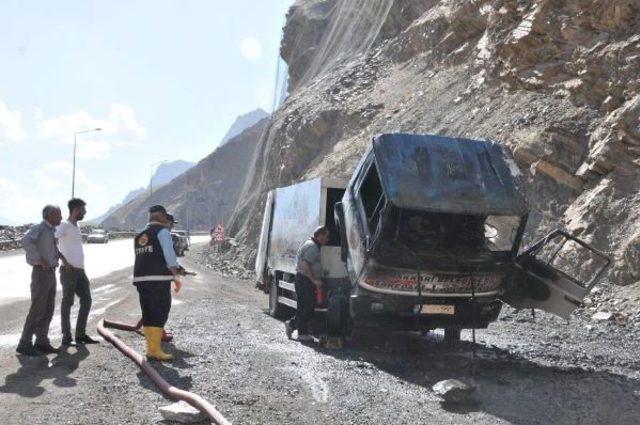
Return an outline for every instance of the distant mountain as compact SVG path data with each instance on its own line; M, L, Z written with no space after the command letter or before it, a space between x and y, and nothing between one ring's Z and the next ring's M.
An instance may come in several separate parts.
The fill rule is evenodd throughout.
M152 178L153 186L154 191L165 185L194 166L196 163L182 160L161 163L156 170ZM92 224L99 224L120 208L131 202L143 193L148 192L149 188L148 186L145 188L140 188L130 191L121 202L109 208L105 213L98 217L87 221Z
M148 190L141 194L137 198L113 212L102 221L101 226L111 229L135 229L144 226L147 219L147 210L150 204L162 204L175 216L181 228L198 229L208 229L215 224L227 222L238 200L239 195L248 174L255 150L268 123L268 119L263 119L218 148L192 168L163 186L153 190L152 200Z
M98 217L87 221L88 224L93 224L98 225L107 217L119 208L125 205L133 200L138 197L138 196L147 189L141 187L137 189L130 191L121 202L109 208L105 213Z
M195 165L195 163L187 161L181 160L175 160L177 161L165 162L160 164L156 170L152 178L152 181L154 188L168 183L172 180L186 171Z
M0 216L0 225L10 226L15 225L15 221L14 223L13 221Z
M127 194L121 204L122 205L126 204L138 197L138 196L147 189L143 188L140 188L131 191Z
M269 114L260 108L257 109L242 115L238 116L220 143L220 146L224 145L230 140L240 134L245 130L251 127L257 123L261 120L269 116Z

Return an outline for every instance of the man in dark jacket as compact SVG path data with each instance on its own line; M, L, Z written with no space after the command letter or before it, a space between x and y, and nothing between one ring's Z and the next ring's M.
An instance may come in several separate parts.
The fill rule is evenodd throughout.
M164 325L167 321L171 305L171 282L174 282L176 293L181 289L181 282L178 275L180 268L177 261L170 233L167 228L168 222L166 209L160 205L154 205L149 210L149 222L144 230L137 235L134 240L135 259L133 284L137 287L142 313L143 329L147 344L147 358L164 361L174 360L174 356L163 351L161 345Z

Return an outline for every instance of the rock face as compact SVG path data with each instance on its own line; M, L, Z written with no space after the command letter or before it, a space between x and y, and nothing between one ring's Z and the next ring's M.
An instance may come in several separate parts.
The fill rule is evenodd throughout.
M264 119L231 140L184 173L165 185L160 187L150 196L147 190L134 200L123 206L109 216L102 224L105 228L136 229L143 227L147 220L147 208L153 204L163 204L180 222L179 227L194 229L209 229L217 223L226 223L237 201L249 169L255 148L267 125L268 119Z
M273 117L267 133L257 149L252 170L233 217L233 231L246 246L255 248L266 191L318 175L349 176L374 133L395 131L429 133L496 140L510 146L522 171L532 208L526 239L530 241L560 225L612 256L615 264L606 278L612 283L626 285L640 280L640 160L640 0L579 0L568 2L553 0L422 0L418 1L298 0L289 11L280 53L289 65L290 95ZM369 29L360 36L344 26ZM246 256L254 255L254 249L245 249Z

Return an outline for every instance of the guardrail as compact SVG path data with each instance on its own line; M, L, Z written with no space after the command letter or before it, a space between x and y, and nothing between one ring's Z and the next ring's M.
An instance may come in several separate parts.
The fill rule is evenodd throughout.
M109 235L111 239L116 239L133 238L137 233L138 232L130 231L119 231L117 232L109 232Z
M0 240L0 251L2 251L20 248L21 246L20 240L14 239L7 239L3 240Z
M4 251L21 248L21 243L19 239L0 239L0 251ZM110 239L119 239L132 238L138 233L135 231L117 231L113 232L109 232ZM194 231L189 233L192 235L208 235L208 232L204 231ZM87 235L83 234L83 240L86 240Z

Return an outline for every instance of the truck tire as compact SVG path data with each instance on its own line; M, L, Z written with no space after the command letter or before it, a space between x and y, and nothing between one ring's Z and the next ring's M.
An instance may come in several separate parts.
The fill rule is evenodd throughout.
M343 329L342 300L342 293L338 290L334 290L329 292L327 304L327 313L326 315L327 325L328 336L342 336Z
M460 341L461 337L461 329L456 327L450 327L444 329L444 343L448 346L453 346L457 345Z
M285 319L288 313L286 306L282 304L277 301L278 293L277 276L270 276L269 299L269 314L273 317L277 319Z

